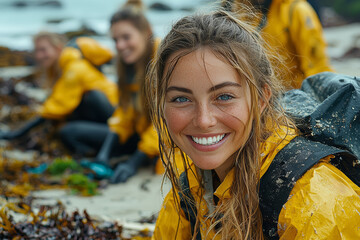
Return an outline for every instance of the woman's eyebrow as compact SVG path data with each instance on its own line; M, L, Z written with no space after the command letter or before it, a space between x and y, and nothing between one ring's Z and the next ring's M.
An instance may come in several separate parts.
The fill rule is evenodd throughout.
M187 93L192 94L192 91L189 89L181 87L173 86L169 87L168 87L166 91L167 94L169 91L178 91Z
M224 82L222 83L221 83L212 87L208 90L209 93L225 87L231 86L234 87L241 87L241 84L234 82Z

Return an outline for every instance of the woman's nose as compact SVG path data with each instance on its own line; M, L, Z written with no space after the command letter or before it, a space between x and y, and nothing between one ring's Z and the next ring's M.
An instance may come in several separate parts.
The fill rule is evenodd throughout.
M195 111L194 125L204 130L205 130L214 126L215 126L217 121L216 120L214 109L212 109L212 107L206 104L199 104Z
M116 47L118 51L120 51L124 49L126 44L125 45L125 41L123 40L117 40L116 43Z

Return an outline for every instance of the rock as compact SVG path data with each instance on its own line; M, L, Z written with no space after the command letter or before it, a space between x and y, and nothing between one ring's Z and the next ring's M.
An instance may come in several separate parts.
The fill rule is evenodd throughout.
M51 7L60 8L62 7L62 3L59 1L54 0L52 1L43 1L37 4L38 6Z
M67 39L71 39L82 36L94 36L100 35L97 32L84 25L79 30L75 31L70 31L65 33Z
M28 3L24 1L17 1L12 4L15 8L16 7L21 8L29 6L28 5Z
M0 67L17 66L26 66L31 65L31 66L35 65L35 61L33 56L31 52L27 51L16 51L9 49L10 48L0 46Z
M53 24L58 24L68 19L64 18L58 18L56 19L50 19L46 20L46 23Z
M19 8L30 7L34 6L45 7L51 7L60 8L62 7L62 3L60 1L54 0L50 0L48 1L14 1L16 2L12 3L12 6Z
M153 10L162 11L169 11L174 10L171 7L163 3L154 3L150 5L149 8L149 9Z
M190 12L194 12L196 10L192 7L183 7L179 9L182 11Z
M360 48L358 47L353 47L351 48L347 51L345 52L343 56L340 57L340 59L356 58L360 58Z
M341 26L347 24L348 22L347 20L336 12L332 8L328 7L322 7L320 10L320 14L322 19L321 22L324 28L330 27Z

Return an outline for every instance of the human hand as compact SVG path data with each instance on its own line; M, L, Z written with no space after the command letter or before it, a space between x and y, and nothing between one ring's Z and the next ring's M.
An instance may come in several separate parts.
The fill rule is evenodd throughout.
M111 178L110 179L110 183L121 183L125 182L132 176L136 174L137 170L137 168L127 162L125 162L118 164L118 165L115 169Z
M14 138L18 137L18 135L17 131L9 131L3 132L5 131L0 131L0 139L9 140L16 139Z
M114 171L113 175L110 180L111 183L115 183L126 182L128 178L129 178L134 175L137 171L137 170L147 158L146 154L138 150L127 160L128 161L119 164Z
M81 160L80 159L80 164L82 167L90 169L92 171L92 175L91 176L97 179L106 179L110 178L113 174L113 172L111 168L106 165L102 164L98 162L94 162L85 158Z

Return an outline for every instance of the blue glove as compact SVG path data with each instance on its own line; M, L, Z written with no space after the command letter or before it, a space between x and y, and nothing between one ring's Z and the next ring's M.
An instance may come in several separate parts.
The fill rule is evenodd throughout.
M86 159L84 159L80 161L80 165L85 168L91 169L94 174L94 176L93 177L97 179L106 179L110 178L113 174L113 170L110 168L100 163L94 162L92 162Z
M48 166L46 163L43 163L38 166L39 167L30 168L26 170L28 173L35 174L42 174L47 170Z
M113 174L110 180L110 183L117 183L126 182L131 176L135 175L138 169L147 158L146 154L138 150L125 162L121 163L119 163L115 169Z

